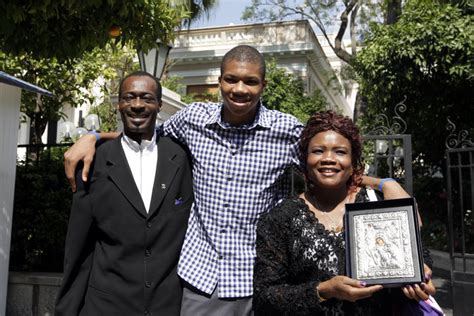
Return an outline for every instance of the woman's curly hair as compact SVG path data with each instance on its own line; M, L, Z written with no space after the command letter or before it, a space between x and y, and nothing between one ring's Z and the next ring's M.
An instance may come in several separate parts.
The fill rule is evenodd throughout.
M362 150L362 143L358 128L350 118L336 113L330 110L323 112L317 112L311 116L302 132L300 144L302 166L305 166L305 177L307 178L306 164L308 155L308 148L310 140L318 133L328 131L335 131L348 139L351 145L351 155L353 172L350 179L348 181L348 186L356 186L360 183L364 168L361 158Z

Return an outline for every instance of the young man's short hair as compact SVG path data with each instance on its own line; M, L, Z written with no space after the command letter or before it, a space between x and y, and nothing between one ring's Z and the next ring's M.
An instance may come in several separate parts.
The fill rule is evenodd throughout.
M233 60L239 62L246 62L259 65L261 75L263 80L265 79L266 69L265 61L263 55L255 48L251 46L247 45L240 45L233 48L228 52L224 56L221 63L221 76L224 72L224 66L229 62Z

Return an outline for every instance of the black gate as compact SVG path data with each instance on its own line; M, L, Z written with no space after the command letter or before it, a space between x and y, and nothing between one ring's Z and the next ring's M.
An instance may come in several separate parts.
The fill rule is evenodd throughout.
M458 135L455 132L455 125L448 119L448 128L451 132L446 141L448 208L448 215L449 235L451 263L451 280L453 291L453 315L474 315L474 218L473 214L474 204L474 143L468 138L468 131L460 131Z
M406 191L413 196L412 154L411 135L405 133L407 126L400 114L406 111L405 99L396 105L394 109L394 115L390 120L387 115L381 114L377 115L372 129L363 136L364 142L364 158L365 162L368 167L367 174L373 176L382 178L389 177L394 178L403 185Z

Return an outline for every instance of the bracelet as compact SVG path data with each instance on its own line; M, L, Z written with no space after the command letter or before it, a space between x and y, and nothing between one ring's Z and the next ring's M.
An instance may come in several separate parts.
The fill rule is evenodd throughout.
M319 289L319 284L316 288L316 292L319 299L319 302L323 302L327 300L327 299L324 298L320 296Z
M383 178L382 180L381 178L379 185L378 184L378 189L380 192L384 191L382 190L383 186L383 185L385 182L396 181L395 179L391 178Z
M96 132L98 131L93 130L91 131L90 131L86 134L94 135L96 139L96 142L100 140L100 133Z

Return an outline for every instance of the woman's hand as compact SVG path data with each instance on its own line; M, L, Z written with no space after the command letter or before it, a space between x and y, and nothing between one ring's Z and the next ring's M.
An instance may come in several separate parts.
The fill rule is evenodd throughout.
M437 292L431 279L432 271L425 263L424 268L425 278L425 282L421 283L420 285L416 284L412 285L408 285L402 288L403 292L407 298L416 300L418 301L423 300L427 300L429 297L429 295L433 295Z
M384 288L380 285L366 286L366 283L344 276L335 276L329 280L320 283L318 287L319 296L324 299L336 298L341 300L345 300L353 302L357 301L357 300L370 297L374 293Z

